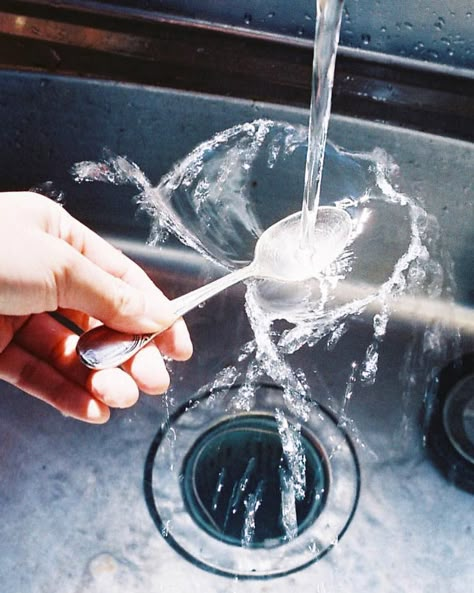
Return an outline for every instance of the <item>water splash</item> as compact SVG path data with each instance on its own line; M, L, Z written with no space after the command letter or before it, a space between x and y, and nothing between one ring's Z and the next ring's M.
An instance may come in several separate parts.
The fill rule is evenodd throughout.
M275 412L275 416L282 445L283 453L283 458L287 469L292 481L296 500L304 500L306 493L306 457L303 445L301 439L301 425L291 425L285 415L278 407Z
M350 153L327 143L325 162L326 177L322 186L321 203L340 206L352 215L353 231L350 246L320 278L305 282L288 284L270 281L249 281L246 296L246 310L255 338L243 346L237 367L230 367L215 378L215 390L220 389L223 383L233 384L242 375L243 381L233 408L240 410L251 410L255 383L269 378L282 387L286 404L304 420L307 413L305 402L310 394L304 371L291 367L287 357L304 347L312 347L326 339L327 349L334 349L349 331L353 320L363 315L372 317L373 334L359 367L358 380L369 385L376 381L379 353L393 311L404 297L426 293L437 298L446 292L445 259L438 246L439 231L436 220L428 214L416 199L398 192L390 182L390 177L398 172L397 166L383 150L377 149L370 153ZM138 166L126 158L106 153L100 163L84 162L72 167L76 181L103 181L115 184L133 184L138 191L135 201L151 218L150 244L157 245L170 233L203 255L231 269L251 262L256 241L264 229L289 214L292 202L287 197L302 189L301 173L305 163L308 133L306 127L264 119L260 119L224 130L194 149L153 187ZM426 341L435 340L435 332L427 331ZM381 244L385 257L380 258Z
M280 467L280 482L281 504L281 519L282 525L287 541L294 540L298 534L298 524L296 510L296 500L295 485L291 477L286 469Z
M246 469L240 479L234 483L231 496L229 499L228 505L223 526L223 532L225 533L232 515L236 514L240 505L242 504L248 487L251 476L254 473L256 464L256 459L253 457L249 459Z
M275 417L282 446L282 458L279 470L280 474L281 509L281 520L286 540L290 541L298 536L298 524L296 508L297 501L303 501L306 495L306 456L301 438L301 424L294 425L289 423L287 417L278 407L275 412Z
M219 504L219 500L223 490L226 477L226 469L224 466L219 473L217 482L214 491L214 495L212 501L212 510L215 512L217 509Z
M244 522L241 538L242 547L251 547L254 541L256 526L256 514L262 503L264 487L263 481L259 481L255 493L249 493L244 502L245 509Z
M371 329L362 357L351 362L345 391L340 402L332 396L331 405L346 430L350 431L361 446L366 446L350 416L350 404L358 387L375 383L378 371L380 350L394 314L408 322L413 312L405 313L406 303L426 294L433 298L449 298L449 264L440 246L438 224L417 199L397 191L389 179L397 173L397 167L386 153L379 149L369 153L349 153L329 143L326 147L325 174L320 203L344 208L352 217L353 229L349 248L316 280L291 284L271 281L253 280L247 283L245 310L255 337L243 345L236 362L219 372L210 386L211 397L222 397L222 392L239 382L228 411L247 412L253 409L257 384L270 381L282 387L282 404L304 423L308 417L312 392L306 371L293 363L294 357L300 350L323 344L329 352L338 348L361 318ZM288 198L302 191L302 176L307 148L307 131L305 127L261 119L225 130L193 150L153 187L136 164L125 158L106 154L99 163L78 163L72 171L78 181L103 181L116 184L133 184L137 189L136 204L151 217L150 243L159 246L170 233L206 257L231 269L247 264L252 258L256 241L265 228L291 213L292 201ZM304 457L297 428L286 425L283 413L279 407L275 413L286 462L280 467L281 501L281 522L288 542L298 535L296 501L304 497ZM442 322L425 327L421 340L410 346L402 379L407 398L413 390L411 383L433 379L429 372L422 378L413 360L420 355L425 362L419 368L435 367L445 348L445 335ZM228 522L238 506L245 506L242 545L251 547L262 494L263 485L252 492L246 491L251 464L242 479L236 482L226 513ZM216 485L215 504L219 504L219 486L227 477L223 474ZM330 456L338 455L338 443L334 443Z

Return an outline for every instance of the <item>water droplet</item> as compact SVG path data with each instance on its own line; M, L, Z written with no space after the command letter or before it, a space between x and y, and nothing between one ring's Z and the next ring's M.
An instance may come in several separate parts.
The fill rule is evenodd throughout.
M367 46L368 45L370 44L371 40L371 36L368 34L362 34L361 37L362 44Z
M252 21L252 15L249 13L245 13L244 16L244 22L246 25L250 25Z
M404 25L407 30L411 30L413 29L413 25L409 22L405 22Z
M272 19L270 18L274 18L276 13L273 10L271 13L270 11L267 15L267 18Z
M382 33L386 33L387 32L387 28L386 26L382 26L380 29L380 30Z
M301 26L299 27L298 27L297 31L297 35L299 36L303 36L304 34L304 28L305 27Z
M445 19L442 17L438 17L438 20L435 22L434 27L439 31L440 31L444 28L445 24Z

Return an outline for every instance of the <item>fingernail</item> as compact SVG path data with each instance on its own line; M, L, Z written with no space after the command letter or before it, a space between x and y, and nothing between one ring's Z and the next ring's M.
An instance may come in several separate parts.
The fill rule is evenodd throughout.
M92 423L102 424L108 421L110 417L110 411L107 407L96 400L91 399L87 407L87 420Z
M91 375L89 385L91 390L95 397L108 406L116 408L126 408L135 404L139 396L139 392L136 384L132 377L125 373L120 369L115 368L98 371Z

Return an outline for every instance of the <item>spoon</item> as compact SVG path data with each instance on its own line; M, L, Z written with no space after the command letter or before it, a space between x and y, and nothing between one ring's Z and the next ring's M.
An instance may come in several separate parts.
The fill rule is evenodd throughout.
M293 214L279 221L264 231L257 242L253 261L249 264L171 301L177 319L208 299L235 284L251 277L267 278L284 282L297 282L316 277L323 271L342 253L350 238L352 227L351 218L346 211L336 207L323 206L318 208L316 222L313 232L312 243L309 247L301 246L301 211ZM84 365L95 370L105 369L120 366L163 331L151 334L137 335L117 331L104 326L99 326L82 334L77 342L76 351Z

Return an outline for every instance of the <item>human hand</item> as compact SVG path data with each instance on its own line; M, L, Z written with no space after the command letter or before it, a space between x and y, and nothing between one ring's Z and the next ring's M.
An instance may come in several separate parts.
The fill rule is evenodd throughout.
M157 332L170 325L174 318L169 302L139 266L70 215L59 205L40 195L28 192L0 193L0 378L45 401L66 415L94 423L106 422L110 414L109 407L129 407L137 401L139 390L151 394L163 393L169 386L169 377L162 355L185 361L191 356L192 346L185 323L181 318L138 353L121 369L90 371L81 364L74 350L78 337L47 313L57 311L85 330L97 325L99 320L111 328L132 333L146 333Z

